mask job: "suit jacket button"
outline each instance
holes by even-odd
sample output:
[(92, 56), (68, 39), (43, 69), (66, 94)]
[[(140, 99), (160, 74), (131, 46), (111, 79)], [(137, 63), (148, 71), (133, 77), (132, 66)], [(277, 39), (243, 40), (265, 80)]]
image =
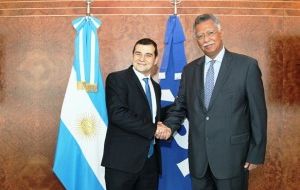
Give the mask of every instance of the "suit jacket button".
[(206, 120), (209, 120), (209, 117), (207, 115)]

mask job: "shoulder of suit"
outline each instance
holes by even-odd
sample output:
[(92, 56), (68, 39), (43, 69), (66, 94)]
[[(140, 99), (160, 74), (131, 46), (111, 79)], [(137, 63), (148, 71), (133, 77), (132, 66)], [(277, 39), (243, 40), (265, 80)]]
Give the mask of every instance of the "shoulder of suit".
[(185, 66), (186, 69), (191, 68), (197, 67), (201, 65), (203, 61), (204, 64), (204, 56), (201, 57), (196, 59), (192, 61)]
[(204, 57), (203, 56), (201, 57), (196, 59), (192, 61), (186, 65), (185, 66), (183, 69), (183, 72), (191, 72), (191, 71), (196, 69), (200, 67), (203, 61)]
[(112, 72), (107, 76), (110, 77), (116, 77), (125, 78), (130, 75), (130, 68), (126, 68), (128, 69), (124, 69), (119, 71)]
[(226, 54), (230, 55), (233, 59), (237, 60), (241, 60), (245, 63), (257, 63), (257, 60), (254, 58), (247, 55), (242, 54), (233, 52), (226, 51), (225, 55), (226, 57)]

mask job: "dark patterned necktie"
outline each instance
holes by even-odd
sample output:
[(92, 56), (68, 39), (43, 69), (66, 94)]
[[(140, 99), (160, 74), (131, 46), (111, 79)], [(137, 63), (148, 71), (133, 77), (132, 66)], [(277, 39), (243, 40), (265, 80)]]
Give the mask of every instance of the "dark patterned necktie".
[(213, 66), (215, 62), (215, 60), (211, 60), (210, 63), (210, 65), (206, 75), (205, 86), (205, 91), (204, 89), (205, 95), (205, 100), (204, 98), (205, 107), (208, 108), (212, 94), (214, 87), (214, 68)]

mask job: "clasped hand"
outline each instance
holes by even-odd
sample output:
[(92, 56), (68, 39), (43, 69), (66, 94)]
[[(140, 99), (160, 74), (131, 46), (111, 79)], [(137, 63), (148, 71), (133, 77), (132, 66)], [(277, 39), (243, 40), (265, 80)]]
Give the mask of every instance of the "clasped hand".
[(172, 133), (171, 129), (169, 128), (161, 122), (158, 122), (157, 125), (157, 129), (155, 133), (155, 137), (158, 139), (165, 140), (169, 139)]

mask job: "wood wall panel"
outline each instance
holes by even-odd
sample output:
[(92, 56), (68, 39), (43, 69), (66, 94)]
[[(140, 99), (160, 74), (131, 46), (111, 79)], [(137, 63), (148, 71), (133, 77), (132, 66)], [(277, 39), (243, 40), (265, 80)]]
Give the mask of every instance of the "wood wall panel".
[[(0, 161), (0, 189), (10, 190), (21, 189), (64, 189), (52, 172), (52, 167), (61, 107), (72, 65), (73, 55), (73, 43), (75, 34), (70, 22), (77, 17), (85, 14), (85, 3), (80, 0), (30, 0), (2, 0), (0, 4)], [(252, 172), (250, 176), (250, 190), (295, 190), (299, 188), (300, 154), (299, 142), (300, 130), (300, 94), (299, 90), (300, 82), (300, 1), (263, 0), (249, 1), (245, 0), (233, 1), (204, 1), (192, 0), (182, 2), (178, 10), (186, 36), (186, 54), (189, 62), (202, 55), (193, 38), (192, 24), (196, 15), (206, 12), (213, 12), (219, 16), (223, 24), (225, 46), (230, 50), (250, 55), (257, 58), (262, 71), (268, 107), (268, 139), (266, 163), (263, 167)], [(150, 37), (159, 43), (159, 59), (163, 52), (163, 42), (165, 28), (168, 17), (173, 11), (171, 4), (164, 0), (152, 1), (148, 0), (136, 1), (96, 1), (92, 2), (92, 13), (104, 22), (99, 31), (101, 58), (100, 62), (104, 80), (108, 73), (125, 68), (130, 65), (132, 47), (136, 40), (145, 37)]]
[[(190, 14), (199, 14), (199, 12), (213, 12), (218, 14), (241, 15), (258, 15), (281, 16), (292, 14), (296, 16), (300, 15), (300, 1), (228, 1), (218, 0), (216, 1), (182, 1), (181, 5), (178, 7), (178, 11), (181, 15)], [(85, 7), (85, 3), (83, 0), (77, 1), (59, 1), (53, 0), (45, 1), (27, 1), (6, 1), (0, 2), (0, 15), (12, 17), (13, 16), (62, 16), (67, 15), (71, 16), (84, 14), (86, 10)], [(172, 6), (169, 1), (93, 1), (92, 11), (94, 15), (103, 15), (107, 14), (128, 15), (136, 14), (143, 15), (148, 15), (172, 14), (173, 12)]]
[[(300, 20), (295, 19), (291, 17), (285, 19), (284, 27), (283, 40), (284, 41), (283, 46), (284, 54), (283, 64), (284, 68), (283, 91), (284, 96), (283, 97), (284, 109), (282, 131), (282, 140), (283, 138), (282, 145), (283, 165), (284, 181), (285, 185), (291, 189), (299, 189), (300, 170), (299, 172), (300, 164), (300, 150), (299, 146), (294, 146), (300, 144), (300, 87), (300, 37), (299, 33), (300, 29)], [(298, 181), (298, 184), (294, 183), (294, 181)]]

